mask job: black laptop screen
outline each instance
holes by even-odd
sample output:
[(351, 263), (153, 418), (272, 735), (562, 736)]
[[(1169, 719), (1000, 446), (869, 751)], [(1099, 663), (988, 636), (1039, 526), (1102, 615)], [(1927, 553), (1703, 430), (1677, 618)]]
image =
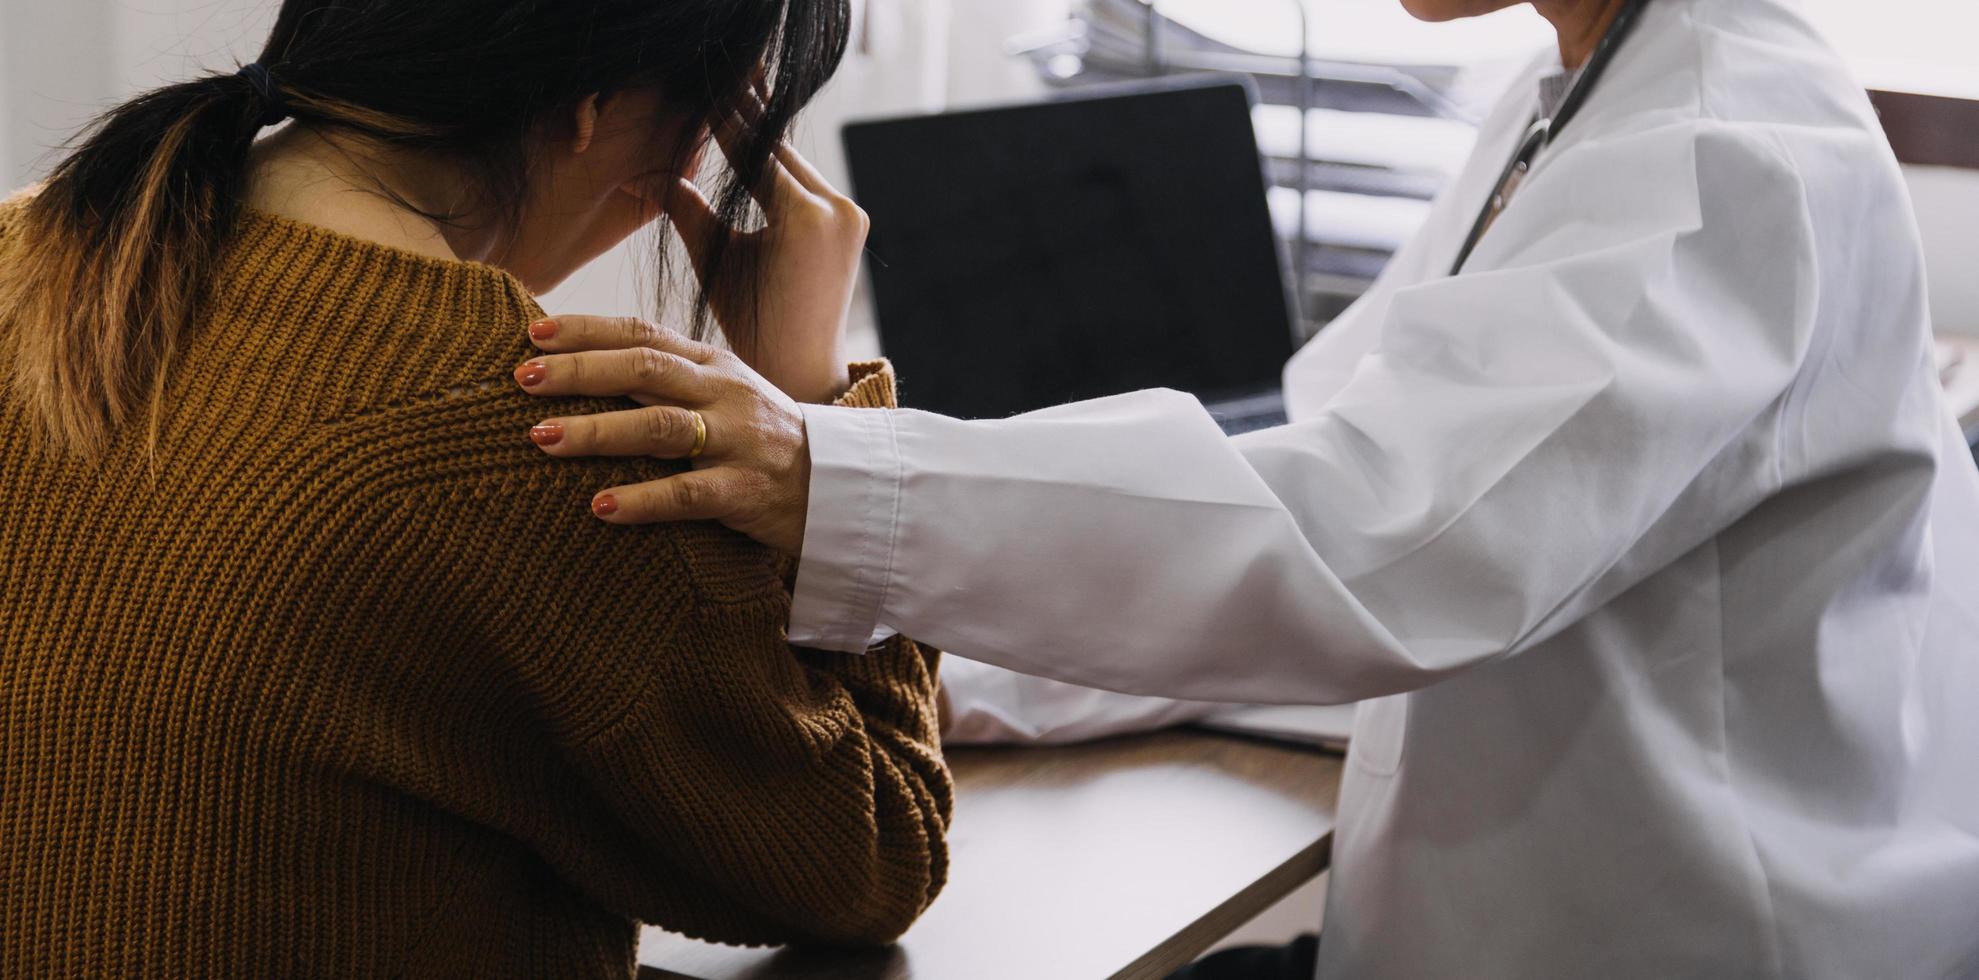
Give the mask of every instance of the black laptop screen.
[(1150, 387), (1174, 387), (1208, 399), (1273, 387), (1292, 348), (1291, 319), (1244, 85), (1217, 83), (1018, 107), (852, 124), (843, 132), (856, 193), (873, 220), (870, 263), (882, 345), (902, 374), (902, 404), (967, 418), (993, 418), (1076, 400)]

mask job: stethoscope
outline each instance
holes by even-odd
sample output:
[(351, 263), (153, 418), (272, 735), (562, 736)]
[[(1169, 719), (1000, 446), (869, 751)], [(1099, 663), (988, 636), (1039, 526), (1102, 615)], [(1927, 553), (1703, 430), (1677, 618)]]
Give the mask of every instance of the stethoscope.
[(1556, 139), (1578, 112), (1621, 45), (1634, 27), (1648, 0), (1630, 0), (1612, 22), (1552, 118), (1535, 118), (1518, 148), (1498, 179), (1478, 216), (1451, 269), (1451, 276), (1459, 274), (1487, 230), (1506, 207), (1519, 185), (1529, 173), (1538, 155)]

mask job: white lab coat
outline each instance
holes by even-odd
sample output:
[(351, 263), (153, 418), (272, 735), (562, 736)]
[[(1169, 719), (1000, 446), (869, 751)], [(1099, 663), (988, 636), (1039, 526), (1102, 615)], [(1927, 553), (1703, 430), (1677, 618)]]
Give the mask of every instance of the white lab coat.
[(1124, 692), (1204, 700), (1333, 703), (1365, 698), (1341, 799), (1321, 974), (1344, 977), (1966, 977), (1979, 975), (1979, 484), (1933, 372), (1919, 240), (1900, 175), (1859, 86), (1787, 0), (1655, 0), (1583, 113), (1545, 155), (1460, 277), (1445, 271), (1534, 106), (1540, 64), (1484, 125), (1476, 156), (1371, 293), (1298, 356), (1285, 373), (1294, 424), (1228, 440), (1190, 397), (1150, 391), (980, 423), (916, 413), (807, 408), (814, 484), (790, 635), (795, 641), (856, 651), (884, 626), (992, 665)]

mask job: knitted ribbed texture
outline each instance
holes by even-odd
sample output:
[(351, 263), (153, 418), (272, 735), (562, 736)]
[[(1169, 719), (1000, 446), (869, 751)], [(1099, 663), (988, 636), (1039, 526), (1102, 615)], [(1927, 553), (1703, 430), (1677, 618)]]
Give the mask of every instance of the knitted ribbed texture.
[[(594, 491), (667, 472), (667, 463), (550, 460), (526, 441), (530, 423), (613, 403), (531, 399), (509, 380), (538, 308), (515, 280), (487, 266), (436, 261), (250, 211), (194, 331), (175, 358), (154, 473), (137, 423), (95, 464), (41, 452), (19, 409), (0, 405), (0, 976), (10, 977), (623, 977), (632, 973), (637, 920), (728, 942), (883, 941), (900, 932), (942, 887), (951, 786), (936, 747), (934, 655), (899, 640), (863, 658), (791, 649), (782, 639), (789, 601), (774, 555), (715, 525), (613, 528), (588, 515)], [(847, 404), (890, 401), (891, 372), (866, 364)]]

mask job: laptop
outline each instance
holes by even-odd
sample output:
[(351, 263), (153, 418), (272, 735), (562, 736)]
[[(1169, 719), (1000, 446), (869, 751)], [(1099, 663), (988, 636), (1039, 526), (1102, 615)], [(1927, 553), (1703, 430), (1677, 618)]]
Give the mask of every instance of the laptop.
[(1213, 77), (1141, 84), (1030, 104), (851, 123), (842, 132), (855, 194), (872, 219), (868, 261), (882, 347), (902, 374), (901, 404), (963, 418), (998, 418), (1069, 402), (1159, 386), (1192, 393), (1233, 433), (1284, 423), (1280, 373), (1295, 348), (1295, 315), (1281, 248), (1268, 211), (1265, 172), (1251, 123), (1255, 92), (1246, 80)]

